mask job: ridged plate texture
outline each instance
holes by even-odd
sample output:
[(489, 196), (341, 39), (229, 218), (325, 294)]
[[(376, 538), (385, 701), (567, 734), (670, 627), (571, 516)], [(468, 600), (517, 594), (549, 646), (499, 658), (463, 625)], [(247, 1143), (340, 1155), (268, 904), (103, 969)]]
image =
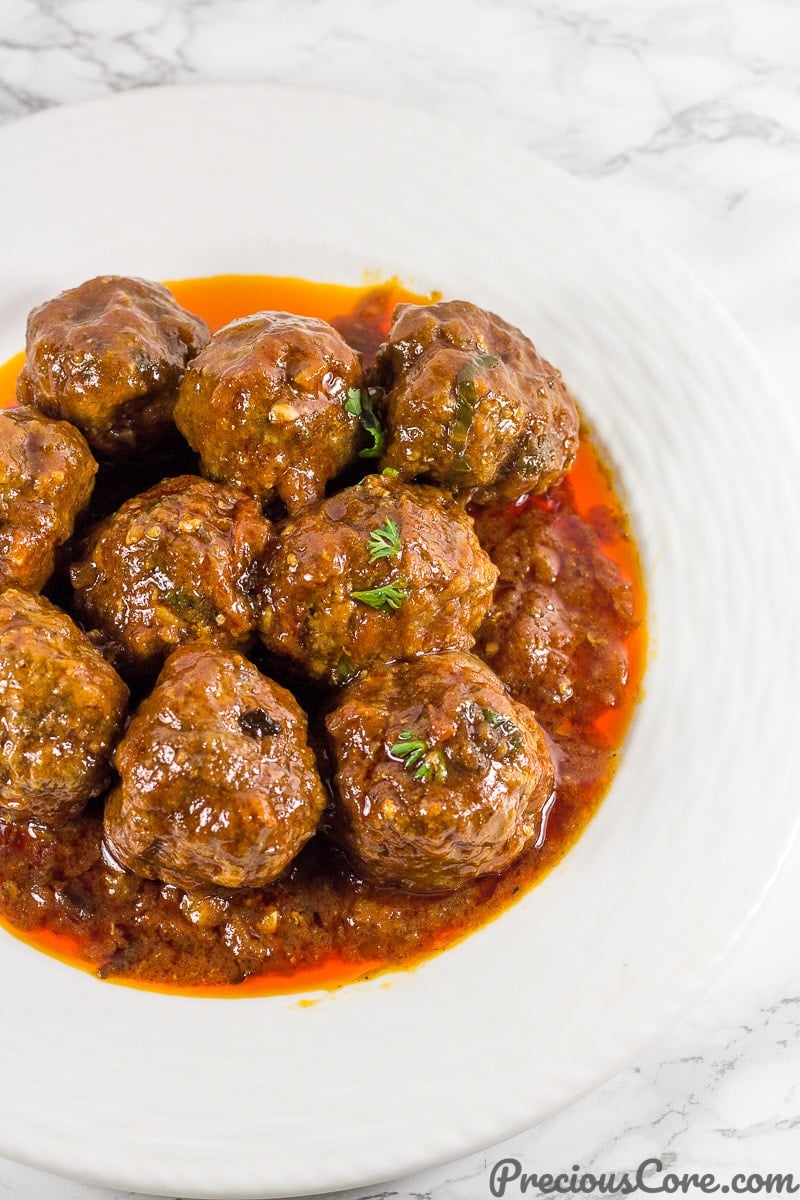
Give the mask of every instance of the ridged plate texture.
[(651, 238), (625, 223), (573, 179), (528, 154), (419, 114), (343, 96), (257, 87), (148, 90), (36, 116), (1, 130), (0, 356), (20, 350), (29, 306), (101, 271), (169, 278), (254, 271), (358, 284), (367, 269), (491, 307), (526, 330), (563, 372), (616, 466), (642, 549), (651, 607), (651, 662), (620, 770), (601, 812), (561, 866), (503, 918), (416, 970), (345, 988), (302, 1006), (296, 997), (219, 1001), (164, 996), (101, 983), (0, 934), (0, 1153), (55, 1171), (122, 1188), (203, 1197), (289, 1196), (382, 1180), (488, 1145), (566, 1105), (614, 1073), (684, 1012), (724, 961), (789, 850), (798, 822), (797, 633), (798, 432), (743, 336), (707, 291)]

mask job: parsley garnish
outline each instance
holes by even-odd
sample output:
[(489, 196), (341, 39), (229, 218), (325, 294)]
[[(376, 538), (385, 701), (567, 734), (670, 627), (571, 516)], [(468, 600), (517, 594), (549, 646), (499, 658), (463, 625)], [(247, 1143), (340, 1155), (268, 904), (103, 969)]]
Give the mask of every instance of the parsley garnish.
[(360, 458), (378, 458), (383, 454), (385, 443), (385, 434), (374, 411), (371, 390), (352, 388), (348, 390), (345, 409), (349, 414), (357, 416), (364, 430), (372, 440), (372, 444), (366, 447), (360, 451)]
[(475, 356), (464, 364), (457, 375), (455, 385), (455, 395), (456, 401), (451, 434), (451, 443), (456, 455), (456, 462), (459, 468), (466, 471), (470, 469), (466, 456), (466, 446), (474, 414), (475, 407), (479, 398), (475, 384), (478, 376), (496, 366), (500, 360), (496, 356), (484, 354)]
[(370, 533), (368, 544), (370, 562), (374, 562), (382, 558), (387, 558), (399, 556), (402, 550), (398, 525), (388, 517), (383, 524)]
[(427, 742), (416, 737), (412, 731), (404, 731), (398, 736), (398, 741), (390, 747), (390, 754), (396, 758), (403, 760), (406, 769), (412, 771), (414, 780), (421, 782), (444, 782), (447, 774), (446, 764), (443, 752), (437, 749), (430, 749)]
[(373, 608), (383, 611), (396, 611), (400, 606), (406, 594), (407, 586), (405, 581), (401, 579), (392, 584), (385, 585), (364, 591), (353, 591), (349, 593), (351, 598), (362, 602)]
[(405, 731), (400, 734), (397, 742), (390, 747), (390, 752), (393, 756), (404, 760), (404, 764), (408, 770), (415, 768), (430, 750), (426, 741), (414, 738), (413, 732)]
[(384, 476), (394, 478), (399, 478), (399, 473), (395, 468), (389, 467), (385, 467), (381, 473)]

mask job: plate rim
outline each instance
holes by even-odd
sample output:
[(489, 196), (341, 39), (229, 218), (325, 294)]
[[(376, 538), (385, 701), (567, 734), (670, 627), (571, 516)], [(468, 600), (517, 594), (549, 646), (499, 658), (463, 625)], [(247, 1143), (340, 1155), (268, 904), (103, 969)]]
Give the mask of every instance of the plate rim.
[[(187, 96), (238, 95), (241, 104), (250, 105), (266, 98), (291, 100), (301, 97), (319, 104), (381, 111), (399, 122), (413, 118), (441, 130), (447, 130), (473, 146), (500, 152), (520, 165), (533, 164), (560, 186), (580, 190), (589, 207), (603, 216), (617, 231), (628, 232), (637, 245), (646, 245), (649, 256), (660, 260), (674, 276), (680, 277), (724, 329), (725, 336), (768, 390), (771, 410), (778, 411), (792, 439), (795, 452), (800, 448), (800, 425), (784, 394), (771, 384), (768, 372), (751, 343), (707, 285), (690, 271), (656, 237), (640, 228), (586, 188), (584, 183), (533, 153), (486, 133), (477, 133), (457, 122), (430, 116), (426, 112), (347, 93), (263, 84), (202, 84), (149, 86), (75, 104), (55, 107), (23, 117), (0, 128), (0, 149), (20, 134), (21, 127), (57, 131), (69, 126), (79, 114), (113, 109), (122, 115), (126, 106), (134, 110), (186, 102)], [(794, 848), (800, 828), (799, 813), (792, 834), (744, 919), (732, 933), (717, 957), (686, 992), (684, 1003), (672, 1013), (671, 1019), (645, 1038), (612, 1071), (537, 1118), (541, 1120), (590, 1092), (637, 1057), (643, 1049), (679, 1021), (713, 983), (735, 953), (742, 938)], [(500, 1129), (485, 1123), (486, 1133), (459, 1151), (463, 1155), (528, 1127), (529, 1121), (522, 1119), (511, 1127), (505, 1122)], [(447, 1147), (437, 1159), (428, 1152), (417, 1158), (410, 1154), (398, 1164), (397, 1174), (406, 1174), (452, 1159), (452, 1149)], [(63, 1161), (15, 1153), (0, 1134), (0, 1148), (6, 1156), (64, 1174), (72, 1174)], [(336, 1188), (368, 1185), (390, 1178), (383, 1169), (376, 1175), (354, 1178), (343, 1175), (331, 1185)], [(110, 1180), (107, 1172), (94, 1176), (83, 1171), (72, 1176), (108, 1186), (130, 1186), (130, 1179)], [(244, 1190), (224, 1190), (226, 1195), (246, 1196), (266, 1193), (245, 1183)], [(309, 1194), (307, 1190), (282, 1189), (272, 1195)], [(186, 1190), (177, 1178), (166, 1190)], [(163, 1190), (159, 1181), (167, 1177), (152, 1175), (157, 1190)], [(198, 1194), (212, 1195), (223, 1194), (214, 1184), (214, 1190)]]

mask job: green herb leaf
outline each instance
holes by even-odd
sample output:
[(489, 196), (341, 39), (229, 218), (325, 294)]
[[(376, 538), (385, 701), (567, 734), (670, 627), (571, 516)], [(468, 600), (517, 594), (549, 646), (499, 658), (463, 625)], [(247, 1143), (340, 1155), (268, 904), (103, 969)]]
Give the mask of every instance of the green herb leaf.
[(389, 467), (385, 467), (381, 473), (384, 476), (394, 478), (399, 478), (399, 472), (395, 468)]
[(430, 748), (424, 740), (416, 739), (412, 731), (404, 731), (398, 736), (398, 741), (390, 747), (390, 752), (394, 757), (402, 759), (407, 769), (414, 769)]
[(509, 744), (514, 751), (518, 751), (522, 743), (522, 735), (520, 730), (509, 717), (504, 716), (489, 708), (482, 708), (481, 712), (487, 723), (499, 732), (508, 740)]
[(347, 683), (354, 678), (358, 671), (358, 669), (351, 659), (344, 652), (340, 658), (333, 671), (334, 682), (338, 685), (342, 685)]
[(214, 623), (219, 612), (210, 599), (184, 588), (172, 587), (163, 593), (163, 603), (170, 607), (187, 622), (204, 623)]
[(443, 752), (438, 749), (430, 749), (426, 741), (416, 737), (412, 731), (404, 731), (398, 736), (398, 741), (390, 747), (390, 754), (394, 757), (403, 760), (406, 769), (412, 771), (414, 780), (420, 782), (444, 782), (447, 774), (446, 762)]
[(429, 752), (415, 772), (413, 778), (417, 781), (442, 783), (446, 780), (447, 772), (445, 757), (441, 750), (436, 749)]
[(347, 393), (347, 397), (345, 403), (345, 409), (350, 415), (354, 415), (360, 419), (362, 408), (362, 393), (360, 389), (350, 388)]
[(380, 611), (396, 611), (400, 606), (406, 594), (407, 584), (401, 578), (394, 583), (363, 591), (351, 591), (350, 597)]
[(450, 437), (451, 442), (456, 454), (456, 465), (461, 470), (466, 471), (470, 469), (466, 454), (466, 446), (479, 397), (475, 382), (479, 376), (497, 365), (500, 360), (496, 356), (485, 354), (475, 356), (463, 365), (457, 376), (455, 384), (455, 394), (456, 402)]
[(360, 451), (360, 458), (377, 458), (382, 455), (385, 447), (385, 434), (374, 411), (373, 404), (373, 397), (370, 390), (352, 388), (348, 390), (345, 409), (350, 415), (358, 417), (363, 428), (372, 440), (372, 444)]
[(459, 372), (456, 382), (456, 391), (468, 385), (473, 384), (480, 375), (491, 369), (499, 363), (499, 357), (492, 355), (485, 354), (475, 356), (464, 364)]
[(382, 525), (370, 533), (368, 544), (370, 562), (374, 562), (380, 559), (399, 556), (402, 549), (398, 525), (388, 517)]

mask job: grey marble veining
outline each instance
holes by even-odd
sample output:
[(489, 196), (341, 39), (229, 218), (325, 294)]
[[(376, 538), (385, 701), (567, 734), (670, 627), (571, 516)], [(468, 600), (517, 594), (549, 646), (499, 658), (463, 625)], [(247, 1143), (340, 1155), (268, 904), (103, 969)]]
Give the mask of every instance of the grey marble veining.
[[(371, 0), (0, 0), (0, 121), (43, 108), (141, 85), (208, 80), (261, 80), (341, 90), (400, 102), (476, 125), (527, 146), (589, 181), (591, 188), (661, 236), (720, 295), (757, 345), (789, 401), (800, 411), (797, 388), (800, 294), (800, 6), (792, 0)], [(600, 1090), (511, 1143), (399, 1183), (349, 1193), (360, 1200), (476, 1200), (489, 1196), (488, 1166), (501, 1156), (517, 1156), (527, 1171), (630, 1170), (651, 1155), (680, 1172), (715, 1171), (721, 1180), (738, 1171), (800, 1171), (800, 943), (795, 932), (800, 903), (800, 860), (796, 856), (737, 954), (705, 999), (649, 1052)], [(0, 1160), (0, 1193), (21, 1200), (110, 1200), (121, 1195), (58, 1179)]]

